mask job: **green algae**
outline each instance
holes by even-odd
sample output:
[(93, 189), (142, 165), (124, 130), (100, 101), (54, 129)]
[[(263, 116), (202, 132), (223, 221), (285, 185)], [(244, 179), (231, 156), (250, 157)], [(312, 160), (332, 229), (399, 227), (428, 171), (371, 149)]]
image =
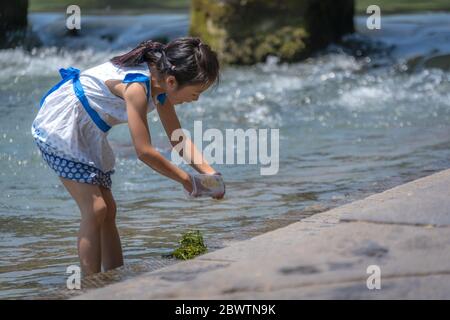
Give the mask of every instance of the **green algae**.
[(180, 246), (172, 252), (172, 256), (178, 259), (186, 260), (191, 259), (206, 252), (207, 252), (207, 246), (204, 244), (203, 237), (199, 230), (195, 230), (193, 231), (189, 231), (183, 234), (179, 242)]

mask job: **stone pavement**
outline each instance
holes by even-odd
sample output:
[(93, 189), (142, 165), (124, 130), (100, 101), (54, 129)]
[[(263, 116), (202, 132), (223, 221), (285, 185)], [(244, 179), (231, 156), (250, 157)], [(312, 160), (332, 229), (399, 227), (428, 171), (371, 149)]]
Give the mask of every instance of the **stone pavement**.
[[(178, 263), (137, 277), (129, 280), (85, 293), (74, 299), (450, 299), (450, 170), (445, 170), (338, 208), (312, 216), (287, 226), (200, 256), (195, 259)], [(372, 265), (378, 266), (381, 274), (381, 288), (369, 290), (367, 286), (367, 268)]]

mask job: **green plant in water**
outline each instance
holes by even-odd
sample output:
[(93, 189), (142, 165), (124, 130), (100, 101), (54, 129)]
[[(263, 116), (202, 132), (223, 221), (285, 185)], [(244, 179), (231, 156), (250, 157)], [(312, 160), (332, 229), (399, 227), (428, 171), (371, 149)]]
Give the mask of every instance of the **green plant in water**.
[(202, 234), (197, 230), (194, 231), (189, 231), (183, 234), (179, 242), (180, 246), (172, 252), (172, 256), (176, 258), (185, 260), (194, 258), (194, 257), (204, 253), (208, 250), (204, 243)]

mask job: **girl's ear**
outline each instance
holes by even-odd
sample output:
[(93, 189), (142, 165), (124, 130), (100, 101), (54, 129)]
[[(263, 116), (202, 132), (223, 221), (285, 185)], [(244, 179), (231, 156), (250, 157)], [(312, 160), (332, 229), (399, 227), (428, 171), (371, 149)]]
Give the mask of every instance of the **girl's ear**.
[(175, 77), (171, 75), (168, 75), (166, 79), (166, 83), (170, 89), (171, 88), (173, 90), (177, 88), (177, 82)]

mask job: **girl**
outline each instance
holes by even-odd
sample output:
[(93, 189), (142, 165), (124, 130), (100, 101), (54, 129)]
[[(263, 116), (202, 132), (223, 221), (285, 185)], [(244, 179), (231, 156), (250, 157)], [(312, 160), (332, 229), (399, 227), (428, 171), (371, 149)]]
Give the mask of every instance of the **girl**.
[[(166, 159), (152, 146), (146, 114), (156, 108), (170, 141), (173, 130), (180, 129), (180, 122), (175, 112), (174, 105), (197, 100), (201, 94), (219, 79), (219, 65), (216, 53), (198, 38), (184, 37), (176, 39), (165, 45), (151, 40), (143, 42), (126, 54), (114, 57), (110, 61), (81, 72), (76, 68), (60, 69), (62, 80), (41, 99), (41, 107), (32, 125), (32, 134), (43, 157), (51, 168), (55, 170), (66, 189), (75, 200), (81, 212), (81, 223), (78, 238), (78, 251), (81, 267), (84, 275), (100, 272), (102, 267), (106, 271), (123, 265), (122, 249), (115, 222), (116, 204), (111, 191), (111, 176), (114, 172), (115, 157), (107, 139), (108, 129), (123, 122), (128, 124), (137, 157), (156, 171), (182, 184), (186, 191), (192, 195), (193, 183), (189, 174)], [(187, 162), (198, 172), (206, 174), (219, 174), (204, 159), (191, 140), (184, 137), (185, 148), (189, 148), (193, 159), (202, 159), (201, 164), (196, 164), (180, 152)], [(180, 141), (171, 141), (174, 147)], [(222, 194), (214, 198), (223, 198)]]

